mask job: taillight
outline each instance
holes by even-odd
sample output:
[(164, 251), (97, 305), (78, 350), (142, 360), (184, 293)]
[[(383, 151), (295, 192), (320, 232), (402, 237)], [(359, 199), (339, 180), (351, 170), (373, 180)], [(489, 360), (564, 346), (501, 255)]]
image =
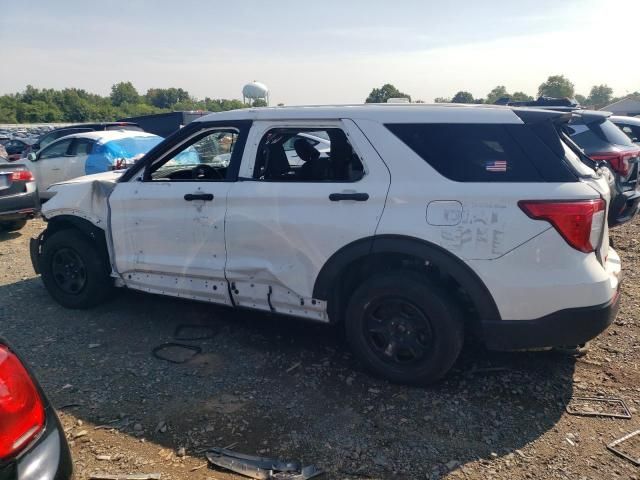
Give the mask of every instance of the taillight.
[(0, 461), (15, 456), (23, 448), (44, 428), (45, 418), (44, 406), (37, 389), (28, 373), (15, 354), (0, 344)]
[(559, 200), (547, 201), (521, 201), (517, 204), (530, 218), (548, 221), (572, 247), (582, 252), (589, 253), (595, 250), (600, 239), (604, 228), (605, 210), (605, 202), (601, 199), (594, 200), (566, 201)]
[(11, 173), (11, 180), (14, 181), (33, 181), (34, 179), (32, 172), (28, 170), (18, 170)]
[(629, 152), (611, 152), (595, 153), (590, 155), (591, 158), (596, 161), (605, 161), (609, 163), (614, 171), (625, 177), (628, 175), (631, 169), (631, 163), (634, 158), (640, 156), (640, 151), (633, 151)]

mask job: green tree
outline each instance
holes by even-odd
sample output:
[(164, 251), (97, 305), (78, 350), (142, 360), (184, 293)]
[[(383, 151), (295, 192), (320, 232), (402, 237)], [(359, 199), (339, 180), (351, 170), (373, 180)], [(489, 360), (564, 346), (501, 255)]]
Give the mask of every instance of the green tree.
[(485, 103), (490, 104), (494, 104), (498, 100), (505, 97), (510, 97), (505, 86), (500, 85), (492, 89), (488, 94), (486, 98)]
[(613, 90), (606, 84), (592, 86), (588, 99), (586, 99), (588, 104), (598, 107), (602, 107), (610, 103), (613, 97)]
[(172, 108), (179, 103), (184, 103), (192, 100), (188, 92), (180, 88), (172, 88), (161, 89), (163, 88), (153, 88), (148, 90), (146, 94), (147, 102), (158, 108)]
[(137, 91), (131, 82), (120, 82), (112, 86), (110, 98), (111, 98), (111, 103), (115, 106), (120, 106), (125, 103), (134, 104), (139, 103), (139, 95)]
[(583, 95), (579, 94), (575, 94), (574, 97), (577, 102), (581, 105), (587, 105), (587, 97), (586, 97)]
[(369, 95), (365, 101), (367, 103), (385, 103), (391, 98), (408, 98), (410, 102), (411, 98), (410, 95), (404, 93), (399, 91), (394, 85), (390, 84), (386, 84), (379, 88), (374, 88)]
[(563, 75), (553, 75), (548, 77), (547, 81), (543, 82), (539, 87), (537, 95), (558, 98), (567, 97), (571, 98), (574, 96), (575, 92), (574, 84)]
[(464, 103), (466, 104), (475, 103), (473, 95), (469, 92), (465, 91), (458, 91), (454, 96), (451, 101), (453, 103)]
[(532, 101), (535, 99), (531, 96), (526, 94), (526, 93), (519, 91), (517, 91), (510, 95), (511, 102), (512, 101)]
[(268, 106), (267, 102), (263, 99), (255, 99), (252, 104), (253, 107), (264, 107)]

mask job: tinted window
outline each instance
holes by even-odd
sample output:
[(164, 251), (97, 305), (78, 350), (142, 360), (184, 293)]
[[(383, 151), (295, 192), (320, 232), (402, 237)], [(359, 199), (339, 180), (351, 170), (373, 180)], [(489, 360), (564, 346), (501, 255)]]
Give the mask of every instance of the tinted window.
[(587, 124), (579, 120), (572, 121), (570, 125), (566, 127), (566, 130), (576, 143), (588, 152), (592, 152), (599, 149), (605, 149), (612, 144), (626, 146), (633, 146), (633, 142), (614, 124), (610, 120), (605, 120), (601, 122), (591, 122)]
[(602, 138), (616, 145), (633, 146), (633, 144), (630, 140), (613, 122), (607, 120), (603, 122), (591, 124), (588, 126), (598, 135)]
[(64, 156), (67, 152), (71, 143), (71, 139), (67, 140), (62, 140), (49, 146), (49, 147), (41, 151), (39, 159), (44, 159), (56, 157)]
[(70, 154), (75, 155), (87, 155), (91, 153), (94, 141), (90, 139), (81, 138), (77, 138), (73, 143), (72, 148)]
[[(543, 179), (521, 146), (509, 131), (509, 127), (515, 131), (528, 128), (524, 125), (474, 124), (387, 124), (387, 128), (442, 175), (452, 180), (466, 182), (534, 182)], [(529, 134), (529, 141), (541, 143), (541, 141)], [(554, 156), (548, 148), (541, 145), (548, 155)], [(555, 156), (553, 160), (558, 165), (561, 161)]]

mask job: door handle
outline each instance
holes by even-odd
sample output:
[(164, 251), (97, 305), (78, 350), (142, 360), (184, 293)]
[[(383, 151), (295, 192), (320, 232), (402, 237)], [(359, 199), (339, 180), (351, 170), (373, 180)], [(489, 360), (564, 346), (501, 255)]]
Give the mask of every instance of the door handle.
[(210, 193), (204, 193), (202, 194), (185, 194), (184, 196), (184, 200), (189, 201), (200, 200), (207, 201), (211, 201), (214, 199), (214, 195)]
[(370, 198), (368, 193), (332, 193), (328, 196), (330, 201), (341, 201), (346, 200), (357, 201), (361, 202), (366, 201)]
[(50, 170), (55, 171), (59, 171), (62, 169), (58, 168), (53, 168)]

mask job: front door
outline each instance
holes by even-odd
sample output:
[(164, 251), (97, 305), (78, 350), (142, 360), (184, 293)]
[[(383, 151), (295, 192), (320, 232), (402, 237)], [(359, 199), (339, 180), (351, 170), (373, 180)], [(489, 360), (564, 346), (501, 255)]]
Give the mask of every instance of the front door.
[(111, 229), (115, 268), (128, 287), (150, 292), (226, 304), (231, 304), (224, 274), (226, 257), (224, 225), (227, 195), (233, 180), (232, 165), (239, 161), (243, 151), (234, 148), (241, 134), (240, 130), (230, 127), (208, 128), (204, 127), (193, 133), (176, 147), (172, 147), (154, 163), (146, 167), (143, 175), (117, 185), (109, 198), (111, 213)]
[[(327, 260), (341, 248), (357, 240), (373, 236), (382, 213), (390, 181), (388, 169), (360, 130), (350, 120), (336, 121), (254, 122), (240, 172), (240, 181), (233, 184), (229, 193), (226, 226), (227, 265), (226, 273), (236, 305), (327, 321), (326, 302), (313, 298), (313, 288), (317, 275)], [(287, 157), (286, 147), (299, 133), (317, 132), (330, 140), (329, 154), (321, 152), (313, 144), (300, 149), (300, 158), (293, 162)]]
[(66, 156), (70, 153), (70, 147), (73, 139), (63, 139), (49, 145), (37, 154), (36, 160), (32, 163), (30, 168), (34, 174), (39, 194), (43, 198), (49, 198), (52, 194), (47, 192), (47, 188), (55, 183), (61, 182), (67, 179), (65, 176), (69, 157)]

